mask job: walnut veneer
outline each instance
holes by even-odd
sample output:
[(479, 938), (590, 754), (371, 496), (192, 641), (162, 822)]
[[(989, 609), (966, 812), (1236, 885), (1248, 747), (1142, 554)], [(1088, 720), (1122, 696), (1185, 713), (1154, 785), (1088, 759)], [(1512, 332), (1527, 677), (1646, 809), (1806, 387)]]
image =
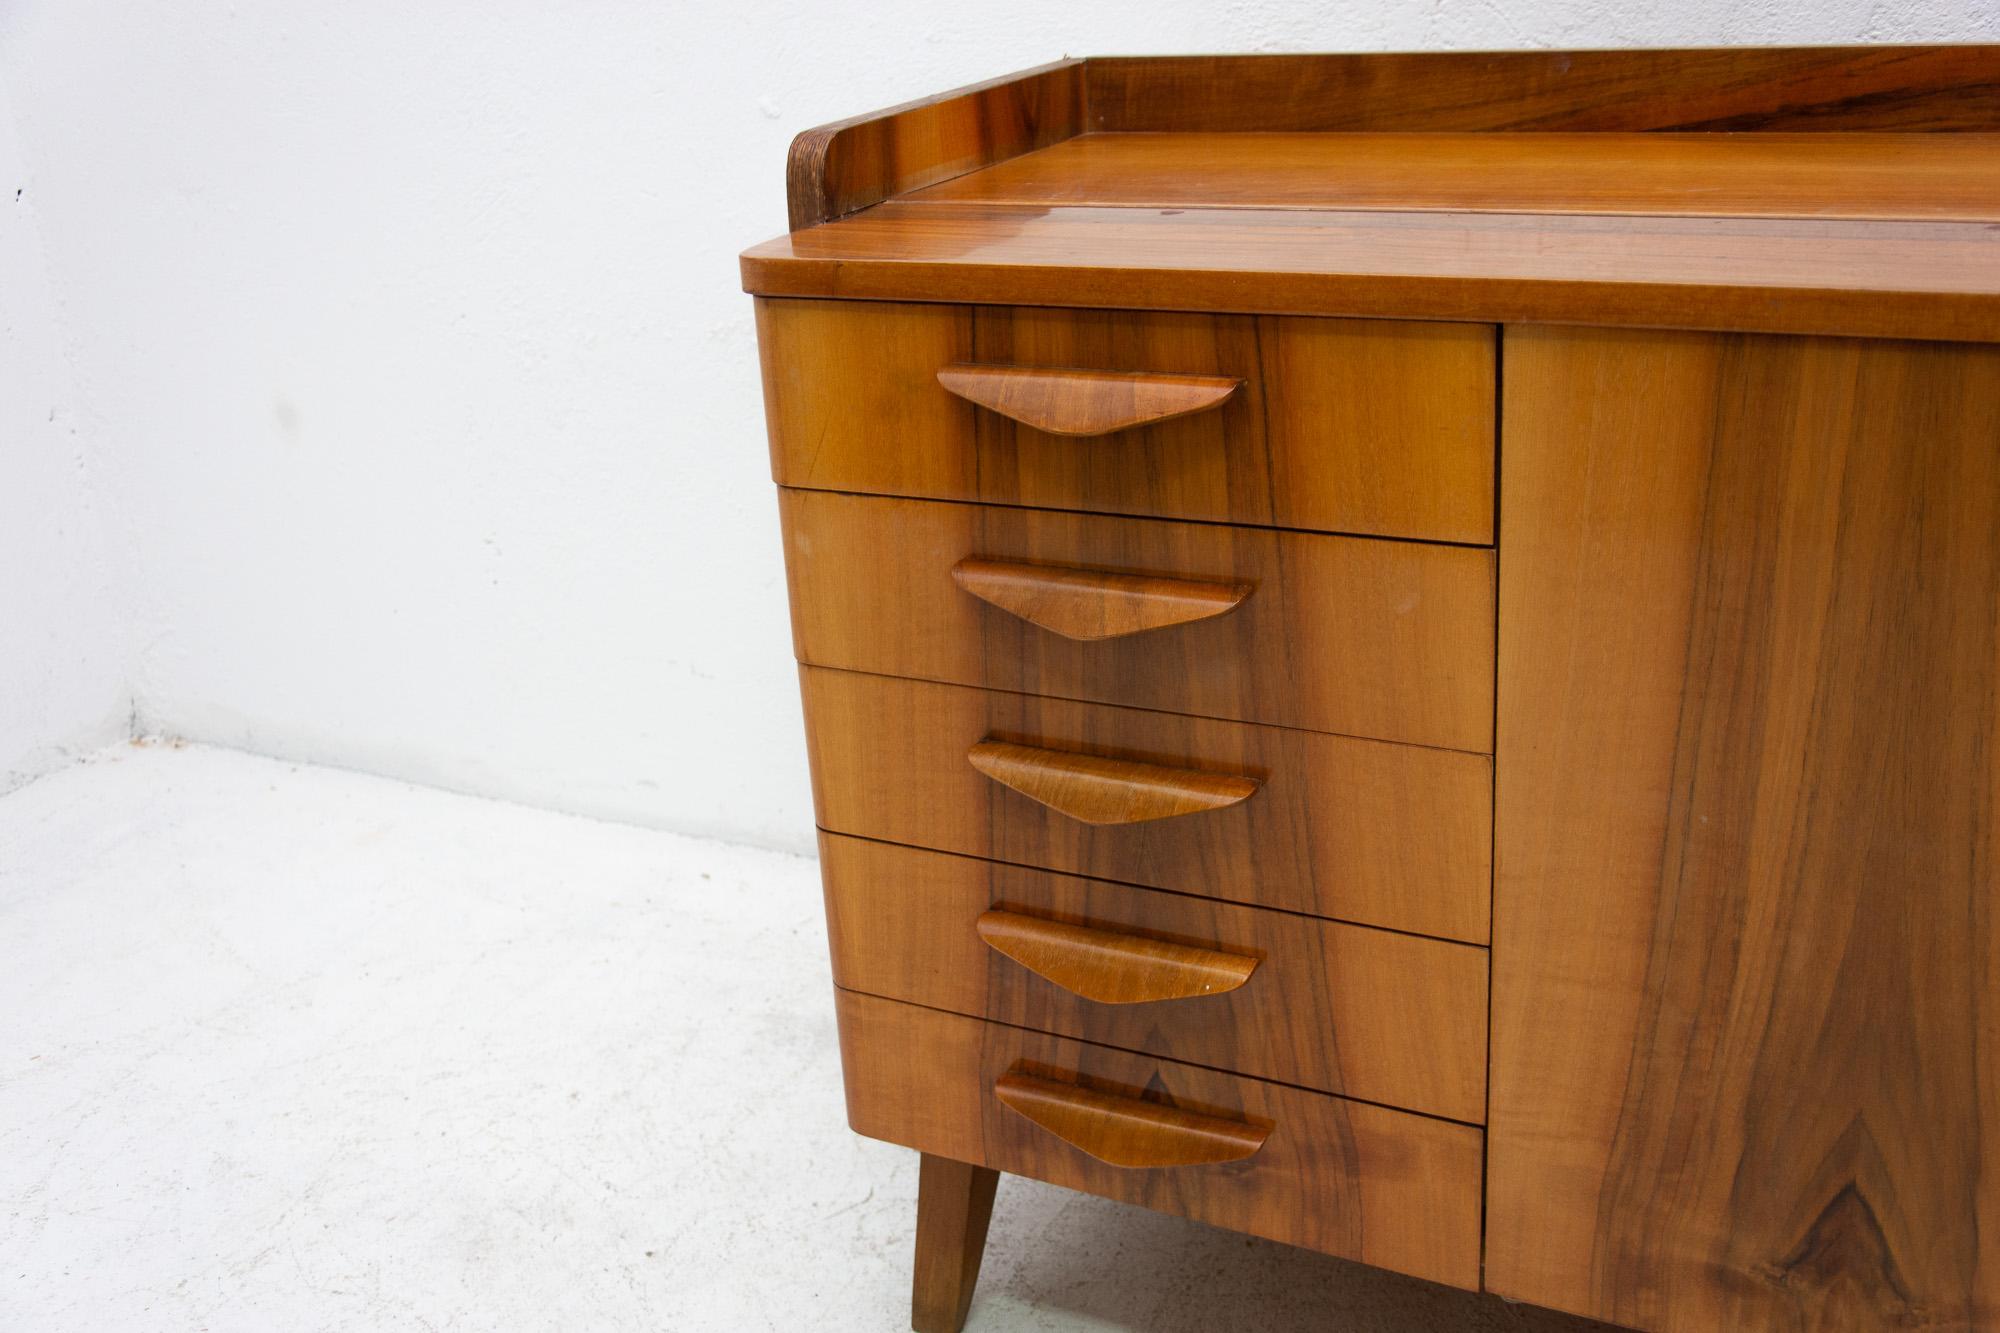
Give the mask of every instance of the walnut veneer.
[(1416, 1275), (1645, 1329), (2000, 1329), (2000, 537), (2000, 47), (1074, 60), (801, 135), (791, 159), (792, 234), (747, 252), (805, 709), (851, 1125), (921, 1152), (913, 1327), (955, 1331), (967, 1319), (998, 1173), (1016, 1173)]

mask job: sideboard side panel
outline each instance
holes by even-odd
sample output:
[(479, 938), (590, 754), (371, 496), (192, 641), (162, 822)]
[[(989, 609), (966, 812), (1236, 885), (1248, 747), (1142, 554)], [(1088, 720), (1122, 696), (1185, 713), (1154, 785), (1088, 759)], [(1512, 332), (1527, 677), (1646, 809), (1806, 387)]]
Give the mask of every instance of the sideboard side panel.
[(1651, 1329), (1986, 1327), (2000, 1315), (2000, 1089), (2000, 919), (1993, 835), (2000, 809), (2000, 349), (1945, 344), (1528, 328), (1505, 333), (1487, 1286), (1504, 1295)]

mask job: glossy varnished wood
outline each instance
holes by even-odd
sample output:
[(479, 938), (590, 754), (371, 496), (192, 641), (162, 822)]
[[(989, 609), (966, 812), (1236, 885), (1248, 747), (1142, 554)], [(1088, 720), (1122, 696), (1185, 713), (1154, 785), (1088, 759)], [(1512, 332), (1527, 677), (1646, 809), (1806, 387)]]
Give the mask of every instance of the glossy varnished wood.
[(960, 1333), (976, 1286), (998, 1181), (998, 1171), (928, 1154), (920, 1155), (916, 1245), (911, 1322), (913, 1333)]
[(1431, 210), (1480, 212), (2000, 220), (2000, 134), (1645, 134), (1181, 133), (1083, 135), (912, 194), (912, 201), (1051, 206), (1198, 207)]
[(1216, 408), (1242, 385), (1234, 378), (1139, 371), (1125, 372), (1008, 366), (956, 364), (939, 369), (937, 380), (949, 392), (1034, 430), (1062, 436), (1091, 437), (1127, 430)]
[(1001, 1104), (1072, 1147), (1112, 1166), (1147, 1169), (1211, 1165), (1239, 1161), (1255, 1154), (1269, 1137), (1270, 1127), (1234, 1118), (1196, 1113), (1131, 1094), (1103, 1092), (1072, 1082), (1042, 1077), (1016, 1069), (1002, 1075), (994, 1084), (994, 1094)]
[[(748, 251), (793, 598), (852, 1125), (924, 1153), (914, 1322), (954, 1330), (965, 1315), (998, 1169), (1466, 1286), (1503, 1294), (1661, 1331), (2000, 1327), (1999, 1117), (2000, 891), (2000, 346), (2000, 48), (1990, 47), (1095, 59), (1057, 65), (801, 135), (789, 166), (794, 235)], [(1489, 892), (1494, 896), (1490, 1155), (1485, 1030)], [(1505, 392), (1505, 490), (1494, 486), (1495, 390)]]
[[(1482, 752), (1491, 751), (1494, 593), (1491, 551), (1235, 527), (787, 490), (780, 497), (796, 654), (812, 664), (1292, 726)], [(968, 559), (1043, 573), (984, 576), (970, 587), (960, 573)], [(1240, 592), (1233, 610), (1194, 620)]]
[(865, 207), (887, 198), (1070, 136), (1081, 127), (1083, 111), (1081, 61), (1066, 60), (802, 132), (792, 142), (786, 166), (790, 226), (796, 231)]
[[(1485, 1119), (1487, 959), (1477, 947), (823, 833), (821, 851), (835, 981), (845, 988), (1470, 1122)], [(1069, 960), (1088, 974), (1066, 980), (994, 950), (983, 923), (997, 913), (1086, 929), (1115, 939), (1194, 952), (1203, 966), (1180, 973), (1182, 990), (1212, 983), (1206, 992), (1168, 999), (1157, 973), (1119, 957)]]
[(1209, 619), (1234, 609), (1253, 590), (1250, 584), (1129, 574), (968, 556), (951, 566), (952, 581), (963, 591), (1037, 628), (1082, 642), (1096, 642)]
[[(1474, 1128), (1185, 1065), (1176, 1064), (844, 991), (837, 994), (850, 1123), (858, 1132), (946, 1157), (1028, 1176), (1462, 1287), (1478, 1285), (1480, 1131)], [(1146, 1169), (1109, 1165), (1006, 1106), (994, 1090), (1010, 1075), (1073, 1085), (1098, 1096), (1148, 1103), (1162, 1111), (1268, 1129), (1260, 1147), (1239, 1161)]]
[(760, 295), (1179, 310), (1210, 310), (1493, 322), (1567, 323), (2000, 341), (2000, 249), (1990, 224), (1863, 220), (1646, 217), (1220, 208), (1033, 207), (891, 201), (857, 216), (751, 248), (741, 259), (745, 289)]
[[(1485, 756), (808, 667), (800, 668), (819, 825), (835, 831), (1476, 942), (1486, 939), (1490, 881), (1491, 763)], [(1137, 824), (1095, 825), (1079, 821), (991, 780), (966, 762), (973, 745), (995, 740), (1257, 780), (1255, 796), (1221, 808)]]
[[(786, 486), (1151, 515), (1469, 542), (1489, 542), (1492, 529), (1494, 331), (1481, 327), (1147, 313), (811, 301), (764, 301), (757, 308), (767, 416), (775, 479)], [(1243, 387), (1211, 410), (1092, 440), (1047, 434), (968, 403), (936, 382), (939, 369), (960, 363), (1153, 372), (1240, 380)]]
[[(1048, 134), (1006, 136), (945, 170), (857, 194), (880, 207), (754, 248), (742, 258), (745, 289), (764, 295), (1589, 324), (2000, 341), (2000, 261), (1985, 225), (1903, 218), (1990, 216), (1992, 155), (1974, 139), (2000, 131), (2000, 46), (1093, 59), (1071, 74), (1076, 110)], [(1209, 170), (1174, 171), (1069, 173), (1056, 190), (1067, 201), (1120, 198), (1135, 207), (1053, 206), (1021, 183), (1060, 163), (1108, 153), (1159, 154), (1158, 133), (1252, 132), (1270, 147), (1237, 151), (1210, 137)], [(1028, 199), (1012, 206), (896, 196), (993, 167), (949, 189)], [(1344, 168), (1267, 174), (1275, 157), (1346, 152)], [(1608, 209), (1679, 217), (1408, 211), (1418, 209)], [(1338, 149), (1293, 132), (1369, 132)], [(1604, 135), (1576, 146), (1496, 132)], [(1651, 131), (1756, 131), (1687, 141)], [(1215, 208), (1261, 196), (1290, 208)], [(1596, 156), (1599, 167), (1562, 168), (1562, 154)], [(1884, 132), (1926, 132), (1924, 141), (1885, 141)], [(1812, 215), (1712, 219), (1712, 213)]]
[(1771, 131), (2000, 130), (2000, 48), (1988, 45), (1647, 50), (1100, 57), (1086, 61), (1087, 128), (1099, 130), (1484, 131)]
[(1144, 762), (1064, 749), (985, 738), (968, 748), (967, 761), (985, 777), (1070, 819), (1094, 826), (1128, 825), (1221, 810), (1250, 799), (1262, 784), (1257, 778), (1240, 774)]
[(790, 221), (796, 231), (912, 190), (1067, 138), (1083, 130), (1312, 131), (2000, 130), (2000, 56), (1992, 46), (1803, 49), (1140, 57), (1066, 60), (809, 130), (794, 139), (786, 166)]
[(984, 943), (1034, 975), (1096, 1004), (1132, 1004), (1197, 998), (1234, 991), (1248, 981), (1259, 963), (1255, 957), (1124, 930), (1111, 930), (1008, 910), (990, 909), (976, 916), (973, 929)]
[(1487, 1275), (1499, 1293), (1652, 1329), (1991, 1328), (2000, 1315), (2000, 1174), (1993, 1170), (1999, 1114), (2000, 913), (1993, 833), (2000, 783), (2000, 349), (1893, 343), (1513, 330), (1507, 335), (1492, 1126)]

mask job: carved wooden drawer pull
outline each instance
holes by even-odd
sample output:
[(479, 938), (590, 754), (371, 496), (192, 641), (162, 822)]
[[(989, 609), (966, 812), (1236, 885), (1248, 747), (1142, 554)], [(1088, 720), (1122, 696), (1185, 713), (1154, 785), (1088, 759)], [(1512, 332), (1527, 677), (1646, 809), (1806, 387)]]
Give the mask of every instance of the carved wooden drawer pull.
[(1098, 436), (1215, 408), (1231, 396), (1242, 382), (1232, 378), (1149, 372), (1124, 372), (960, 364), (944, 366), (936, 375), (940, 384), (953, 394), (1037, 430), (1063, 436)]
[(1190, 998), (1235, 990), (1246, 982), (1259, 963), (1257, 958), (1142, 936), (1061, 922), (1000, 910), (989, 910), (978, 917), (974, 927), (987, 945), (1050, 982), (1084, 998), (1104, 1004), (1125, 1004)]
[(1270, 1127), (1189, 1112), (1144, 1100), (1103, 1093), (1081, 1086), (1014, 1071), (997, 1080), (994, 1093), (1002, 1103), (1050, 1133), (1095, 1158), (1115, 1166), (1137, 1168), (1193, 1166), (1242, 1160), (1255, 1154), (1269, 1137)]
[(966, 592), (1039, 627), (1074, 640), (1091, 641), (1120, 637), (1210, 618), (1231, 611), (1252, 592), (1251, 584), (1210, 582), (1114, 573), (969, 557), (953, 567), (952, 578)]
[(1238, 775), (1175, 768), (1141, 762), (983, 739), (968, 751), (969, 762), (984, 775), (1066, 816), (1094, 825), (1129, 824), (1223, 808), (1239, 803), (1257, 792), (1260, 780)]

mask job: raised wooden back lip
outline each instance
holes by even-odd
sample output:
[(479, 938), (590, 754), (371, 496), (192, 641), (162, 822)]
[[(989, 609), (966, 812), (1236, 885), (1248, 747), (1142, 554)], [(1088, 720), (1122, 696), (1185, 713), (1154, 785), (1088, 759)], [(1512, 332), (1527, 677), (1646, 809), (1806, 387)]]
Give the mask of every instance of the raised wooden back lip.
[(806, 130), (793, 138), (787, 160), (787, 191), (791, 230), (797, 231), (865, 208), (877, 202), (1074, 136), (1082, 129), (1084, 60), (1068, 58)]
[(806, 131), (792, 141), (787, 168), (790, 226), (794, 232), (1087, 132), (1404, 130), (1725, 131), (2000, 131), (2000, 44), (1967, 45), (1693, 48), (1632, 50), (1096, 57), (1063, 60)]

